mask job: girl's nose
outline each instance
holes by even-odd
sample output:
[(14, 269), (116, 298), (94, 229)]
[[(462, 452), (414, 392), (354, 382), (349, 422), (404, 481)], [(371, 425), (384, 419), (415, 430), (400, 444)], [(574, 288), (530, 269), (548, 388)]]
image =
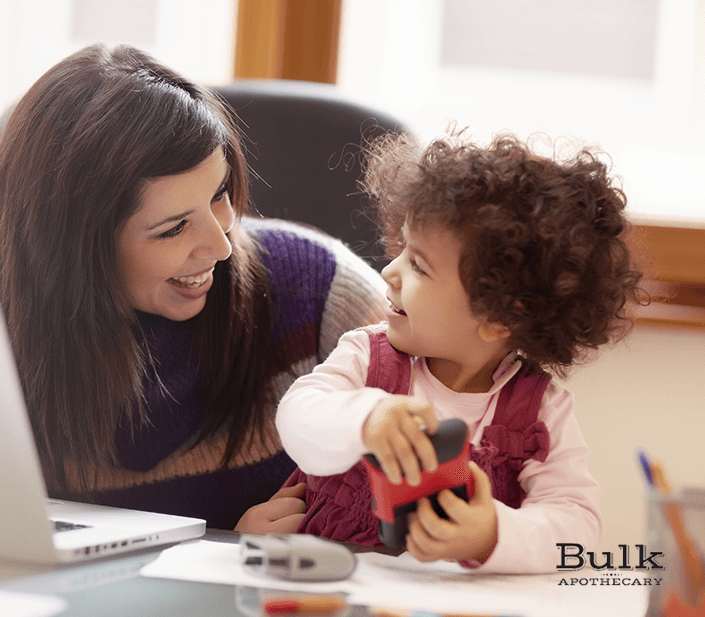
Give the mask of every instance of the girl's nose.
[(399, 283), (398, 262), (399, 257), (397, 257), (384, 267), (381, 272), (381, 275), (383, 279), (389, 286), (393, 287), (397, 287)]

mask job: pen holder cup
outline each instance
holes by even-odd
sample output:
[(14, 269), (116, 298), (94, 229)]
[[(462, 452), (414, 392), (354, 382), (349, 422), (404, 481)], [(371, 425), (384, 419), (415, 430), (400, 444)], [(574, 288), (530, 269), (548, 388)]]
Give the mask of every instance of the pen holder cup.
[(660, 552), (657, 561), (664, 569), (658, 570), (653, 568), (650, 574), (652, 580), (661, 579), (658, 585), (652, 584), (649, 590), (649, 599), (646, 617), (705, 617), (705, 538), (705, 488), (685, 488), (668, 496), (664, 496), (655, 491), (649, 494), (647, 502), (647, 527), (646, 546), (649, 552)]

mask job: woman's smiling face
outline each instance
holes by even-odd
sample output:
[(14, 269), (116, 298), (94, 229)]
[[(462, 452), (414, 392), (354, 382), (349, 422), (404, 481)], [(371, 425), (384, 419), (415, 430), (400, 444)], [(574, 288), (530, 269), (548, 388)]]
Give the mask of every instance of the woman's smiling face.
[(198, 165), (185, 173), (148, 180), (142, 195), (142, 205), (128, 221), (118, 239), (118, 265), (122, 283), (133, 308), (177, 321), (186, 320), (198, 314), (205, 307), (206, 295), (213, 282), (213, 270), (217, 261), (224, 260), (231, 256), (232, 246), (227, 235), (235, 222), (235, 215), (228, 195), (229, 167), (221, 148)]

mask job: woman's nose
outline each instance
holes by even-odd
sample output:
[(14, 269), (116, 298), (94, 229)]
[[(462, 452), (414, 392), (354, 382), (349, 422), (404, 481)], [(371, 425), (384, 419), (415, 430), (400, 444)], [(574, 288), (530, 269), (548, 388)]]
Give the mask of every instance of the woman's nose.
[(223, 206), (213, 210), (203, 231), (203, 236), (197, 250), (196, 258), (205, 259), (214, 259), (220, 261), (227, 259), (232, 252), (232, 245), (227, 235), (234, 225), (235, 220), (235, 216), (233, 211), (229, 204)]

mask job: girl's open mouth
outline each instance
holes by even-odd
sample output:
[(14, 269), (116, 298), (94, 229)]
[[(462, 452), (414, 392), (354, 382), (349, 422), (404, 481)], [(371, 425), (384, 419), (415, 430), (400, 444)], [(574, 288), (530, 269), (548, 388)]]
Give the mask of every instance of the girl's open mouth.
[(402, 310), (398, 308), (390, 301), (390, 307), (392, 311), (396, 314), (403, 316), (406, 316), (406, 313)]

